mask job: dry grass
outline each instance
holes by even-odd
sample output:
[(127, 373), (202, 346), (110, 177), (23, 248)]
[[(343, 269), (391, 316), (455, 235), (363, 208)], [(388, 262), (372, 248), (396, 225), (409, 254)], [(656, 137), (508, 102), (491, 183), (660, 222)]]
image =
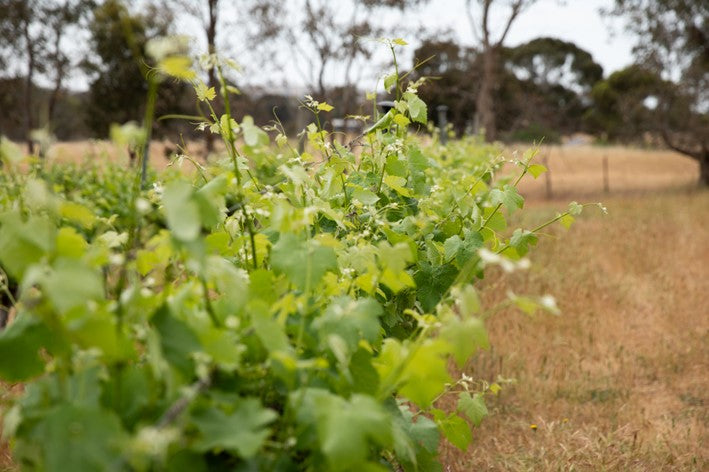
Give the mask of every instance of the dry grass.
[(532, 198), (542, 198), (546, 196), (547, 177), (551, 180), (551, 190), (554, 197), (566, 197), (575, 199), (602, 192), (604, 188), (603, 159), (607, 158), (608, 168), (608, 185), (611, 193), (639, 193), (650, 190), (674, 188), (683, 188), (696, 182), (699, 175), (698, 162), (674, 152), (662, 150), (650, 150), (620, 147), (566, 146), (546, 146), (541, 148), (537, 159), (548, 166), (550, 173), (536, 180), (526, 179), (521, 186), (522, 190)]
[[(100, 140), (86, 140), (82, 141), (64, 142), (57, 143), (50, 148), (47, 155), (48, 163), (77, 163), (89, 160), (96, 160), (106, 162), (115, 162), (129, 164), (127, 149), (120, 149), (110, 141)], [(170, 162), (171, 155), (176, 152), (181, 152), (174, 144), (160, 141), (152, 141), (150, 148), (150, 165), (158, 170), (164, 170)], [(204, 155), (204, 147), (202, 142), (191, 142), (187, 144), (187, 149), (190, 155), (199, 158)], [(215, 142), (218, 150), (223, 147), (220, 142)]]
[[(512, 312), (501, 313), (488, 323), (494, 350), (482, 354), (467, 368), (473, 376), (492, 379), (499, 375), (517, 380), (492, 401), (491, 415), (477, 433), (477, 441), (466, 454), (447, 447), (444, 452), (447, 470), (607, 470), (611, 471), (706, 470), (709, 465), (709, 334), (709, 191), (681, 191), (607, 198), (608, 217), (587, 212), (568, 233), (559, 232), (541, 241), (533, 257), (536, 268), (508, 283), (519, 293), (554, 293), (564, 313), (561, 317), (539, 316), (532, 319)], [(507, 283), (488, 281), (484, 296), (492, 302), (506, 292)], [(537, 205), (528, 217), (545, 218), (563, 203)]]

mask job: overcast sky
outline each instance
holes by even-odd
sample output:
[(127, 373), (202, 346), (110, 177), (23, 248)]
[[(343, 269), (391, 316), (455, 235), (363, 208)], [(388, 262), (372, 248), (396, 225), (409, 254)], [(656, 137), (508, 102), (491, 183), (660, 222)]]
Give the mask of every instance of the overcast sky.
[[(622, 19), (603, 18), (599, 13), (599, 9), (611, 7), (614, 0), (567, 0), (563, 2), (555, 0), (539, 0), (518, 17), (507, 37), (506, 46), (514, 46), (541, 36), (550, 36), (573, 42), (591, 53), (596, 61), (602, 65), (606, 74), (633, 63), (632, 52), (633, 37), (625, 32)], [(418, 12), (422, 22), (444, 28), (450, 28), (460, 43), (468, 45), (474, 44), (472, 31), (463, 7), (465, 0), (434, 0)]]
[[(633, 63), (632, 48), (634, 37), (625, 31), (623, 19), (603, 17), (599, 10), (613, 6), (613, 0), (539, 0), (517, 17), (505, 41), (505, 46), (514, 46), (538, 37), (549, 36), (573, 42), (591, 53), (596, 61), (603, 66), (605, 75)], [(464, 46), (477, 45), (465, 9), (466, 0), (429, 0), (426, 5), (411, 9), (402, 14), (393, 12), (385, 15), (384, 21), (396, 25), (401, 23), (420, 31), (429, 32), (424, 35), (450, 39)], [(389, 53), (384, 46), (371, 63), (374, 70), (363, 75), (358, 83), (364, 90), (372, 90), (378, 78), (386, 71), (382, 69), (384, 60), (389, 60)], [(287, 86), (293, 94), (307, 88), (293, 66), (279, 62), (280, 70), (276, 73), (289, 82)], [(498, 15), (492, 15), (493, 37), (498, 37), (504, 17), (510, 12), (508, 8), (495, 7), (492, 11)], [(405, 37), (411, 44), (400, 52), (401, 63), (408, 67), (417, 44), (415, 38)], [(332, 3), (342, 5), (342, 14), (345, 19), (349, 17), (350, 0), (331, 0)], [(258, 70), (248, 72), (249, 83), (267, 85), (258, 76)], [(337, 83), (338, 71), (331, 68), (326, 74), (330, 83)], [(501, 6), (505, 6), (506, 2), (497, 2)], [(267, 75), (274, 78), (273, 71)]]

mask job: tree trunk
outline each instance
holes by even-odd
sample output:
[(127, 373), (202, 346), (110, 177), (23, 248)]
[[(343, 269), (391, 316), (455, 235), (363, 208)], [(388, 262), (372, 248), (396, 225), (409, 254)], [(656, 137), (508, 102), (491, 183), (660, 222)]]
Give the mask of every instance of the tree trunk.
[(30, 135), (34, 127), (34, 123), (32, 110), (33, 78), (35, 66), (35, 60), (34, 47), (29, 32), (29, 23), (25, 22), (23, 30), (28, 56), (27, 73), (25, 81), (24, 108), (25, 106), (25, 137), (29, 153), (33, 155), (34, 149), (34, 144)]
[(479, 123), (483, 128), (486, 141), (490, 142), (495, 140), (496, 136), (496, 130), (493, 95), (496, 77), (495, 78), (496, 62), (496, 51), (491, 47), (486, 47), (483, 53), (483, 67), (480, 88), (476, 100), (476, 112), (479, 119)]
[(52, 124), (55, 111), (62, 85), (64, 74), (65, 72), (64, 61), (61, 54), (60, 49), (62, 34), (62, 27), (55, 27), (54, 50), (54, 54), (55, 62), (54, 66), (55, 70), (54, 86), (49, 98), (48, 109), (48, 122)]
[(699, 185), (703, 187), (709, 187), (709, 151), (704, 151), (701, 155), (699, 160), (700, 168), (700, 172)]
[[(208, 22), (206, 32), (208, 48), (208, 54), (216, 54), (216, 46), (215, 42), (216, 38), (218, 0), (208, 0)], [(215, 102), (215, 111), (220, 112), (219, 104), (221, 99), (221, 95), (219, 92), (219, 86), (215, 67), (211, 67), (208, 72), (208, 86), (213, 87), (217, 92), (217, 96)], [(205, 134), (207, 154), (212, 153), (214, 146), (214, 136), (210, 131)]]

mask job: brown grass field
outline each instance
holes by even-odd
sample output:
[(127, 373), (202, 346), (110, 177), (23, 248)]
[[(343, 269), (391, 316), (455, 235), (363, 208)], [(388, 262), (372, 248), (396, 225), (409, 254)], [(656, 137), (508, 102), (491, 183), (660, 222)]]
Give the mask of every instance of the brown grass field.
[[(557, 147), (541, 149), (551, 171), (552, 198), (547, 200), (545, 177), (521, 185), (529, 208), (520, 224), (526, 228), (548, 219), (574, 199), (580, 202), (602, 201), (609, 210), (605, 217), (596, 208), (588, 207), (569, 231), (554, 226), (531, 253), (532, 269), (503, 279), (492, 272), (482, 287), (483, 298), (489, 306), (502, 298), (509, 287), (519, 294), (554, 294), (563, 313), (560, 317), (541, 314), (531, 317), (512, 311), (498, 312), (488, 323), (493, 348), (471, 361), (465, 370), (476, 379), (512, 379), (497, 396), (487, 396), (491, 415), (474, 432), (475, 442), (465, 453), (444, 445), (442, 455), (445, 471), (499, 470), (504, 471), (709, 471), (709, 210), (709, 191), (695, 188), (699, 170), (693, 161), (669, 152), (619, 148)], [(63, 151), (59, 146), (49, 158), (63, 160), (63, 155), (76, 156), (78, 150), (70, 145)], [(608, 158), (609, 193), (603, 191), (603, 156)], [(0, 471), (12, 466), (7, 447), (0, 453)]]
[[(550, 201), (539, 199), (545, 195), (544, 177), (523, 186), (530, 208), (522, 224), (527, 227), (546, 220), (573, 199), (580, 202), (603, 201), (610, 214), (603, 216), (594, 208), (587, 208), (570, 230), (554, 228), (531, 254), (533, 269), (498, 281), (494, 275), (484, 284), (483, 295), (491, 306), (511, 288), (517, 293), (555, 295), (563, 314), (529, 317), (514, 311), (499, 312), (488, 323), (493, 348), (474, 359), (465, 370), (473, 377), (493, 381), (498, 377), (515, 380), (490, 400), (490, 416), (475, 433), (475, 442), (465, 454), (451, 447), (444, 447), (444, 471), (496, 470), (507, 471), (700, 471), (709, 469), (709, 229), (709, 191), (696, 189), (697, 167), (692, 161), (671, 153), (612, 148), (553, 148), (548, 159), (555, 198)], [(603, 193), (602, 157), (609, 159), (610, 193)]]

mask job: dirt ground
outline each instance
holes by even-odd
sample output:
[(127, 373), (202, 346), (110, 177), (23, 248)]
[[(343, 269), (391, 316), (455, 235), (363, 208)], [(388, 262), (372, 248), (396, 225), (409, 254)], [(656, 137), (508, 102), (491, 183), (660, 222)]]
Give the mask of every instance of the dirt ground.
[[(490, 307), (510, 289), (519, 294), (554, 294), (563, 312), (562, 316), (538, 315), (531, 317), (511, 311), (498, 312), (488, 323), (493, 348), (470, 362), (465, 372), (477, 379), (506, 381), (498, 397), (489, 397), (490, 415), (474, 433), (475, 443), (464, 453), (446, 445), (442, 452), (445, 471), (497, 470), (506, 471), (700, 471), (709, 469), (709, 236), (709, 191), (697, 190), (698, 167), (693, 161), (671, 152), (608, 147), (555, 147), (543, 147), (539, 157), (550, 169), (549, 178), (527, 179), (521, 187), (529, 208), (520, 224), (529, 228), (549, 218), (573, 200), (581, 202), (602, 201), (610, 213), (604, 217), (596, 208), (587, 208), (570, 230), (551, 228), (532, 253), (532, 269), (503, 279), (492, 274), (484, 284), (483, 298)], [(61, 162), (86, 153), (87, 143), (58, 144), (49, 154), (49, 159)], [(94, 155), (112, 159), (128, 159), (103, 142), (88, 143)], [(155, 144), (156, 167), (167, 165), (161, 145)], [(0, 451), (0, 470), (5, 470), (11, 463), (6, 447)], [(608, 184), (604, 184), (604, 159), (607, 163)]]

